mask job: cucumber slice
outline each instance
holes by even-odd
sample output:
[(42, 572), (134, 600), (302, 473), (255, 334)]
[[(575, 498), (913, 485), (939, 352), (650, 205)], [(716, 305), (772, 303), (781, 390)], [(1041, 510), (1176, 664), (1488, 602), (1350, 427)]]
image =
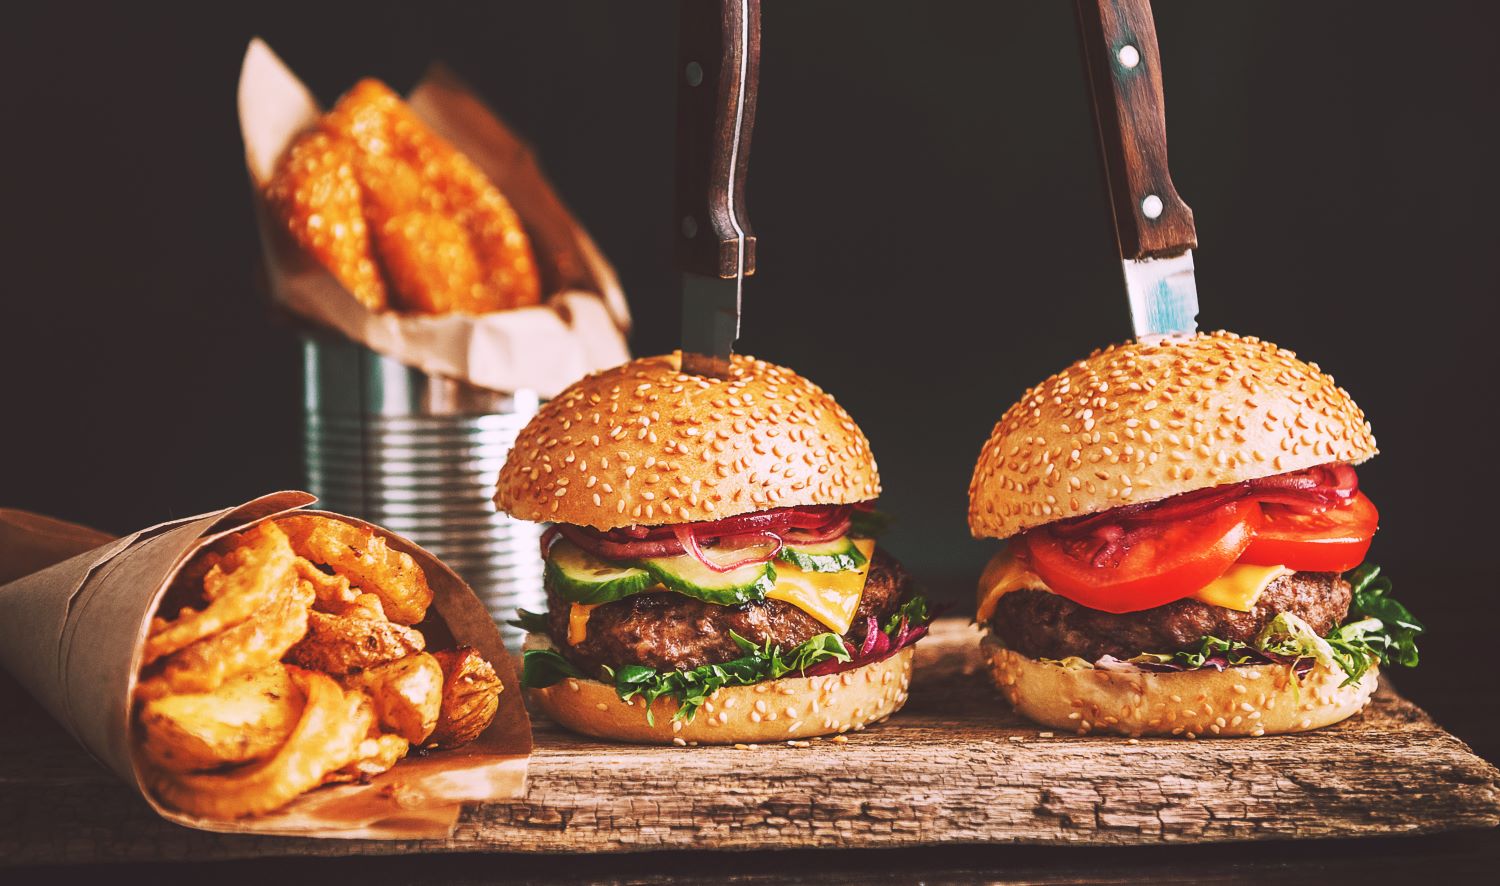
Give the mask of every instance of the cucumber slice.
[(632, 565), (614, 563), (597, 558), (566, 540), (558, 540), (550, 549), (545, 565), (544, 580), (548, 588), (554, 588), (569, 602), (584, 604), (596, 604), (610, 602), (645, 591), (656, 585), (657, 580), (645, 569)]
[(660, 583), (673, 591), (718, 605), (734, 605), (765, 600), (765, 593), (775, 585), (776, 575), (770, 562), (745, 566), (726, 573), (715, 572), (690, 555), (685, 554), (673, 557), (643, 559), (640, 563)]
[(777, 557), (803, 571), (830, 573), (857, 570), (866, 564), (867, 558), (846, 535), (832, 541), (814, 544), (784, 545)]

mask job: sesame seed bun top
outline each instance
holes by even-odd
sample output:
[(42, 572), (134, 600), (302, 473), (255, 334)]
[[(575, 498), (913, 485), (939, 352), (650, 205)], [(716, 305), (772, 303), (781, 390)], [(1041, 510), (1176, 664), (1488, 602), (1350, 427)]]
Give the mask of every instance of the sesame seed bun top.
[(1365, 415), (1348, 394), (1316, 366), (1269, 342), (1222, 331), (1151, 343), (1131, 342), (1099, 350), (1031, 389), (1004, 414), (982, 450), (970, 486), (969, 525), (974, 536), (1004, 538), (1047, 523), (1197, 490), (1336, 462), (1361, 463), (1378, 452)]
[(879, 475), (866, 437), (828, 393), (788, 369), (746, 356), (734, 356), (729, 380), (682, 373), (678, 354), (641, 358), (585, 377), (545, 404), (519, 435), (500, 476), (495, 501), (500, 509), (520, 519), (571, 523), (600, 529), (706, 521), (784, 506), (848, 504), (875, 499), (880, 493)]

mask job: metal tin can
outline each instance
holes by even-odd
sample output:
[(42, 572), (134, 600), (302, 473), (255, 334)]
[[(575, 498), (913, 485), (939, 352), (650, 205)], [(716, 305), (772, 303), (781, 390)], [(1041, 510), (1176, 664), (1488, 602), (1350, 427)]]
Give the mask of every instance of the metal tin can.
[(538, 546), (541, 526), (499, 514), (492, 501), (500, 469), (518, 434), (538, 409), (538, 397), (532, 392), (498, 393), (448, 378), (434, 377), (340, 338), (310, 334), (304, 336), (304, 463), (308, 489), (320, 498), (325, 508), (374, 522), (410, 539), (435, 554), (469, 583), (499, 623), (507, 645), (518, 651), (522, 632), (504, 623), (521, 607), (539, 611), (546, 608)]

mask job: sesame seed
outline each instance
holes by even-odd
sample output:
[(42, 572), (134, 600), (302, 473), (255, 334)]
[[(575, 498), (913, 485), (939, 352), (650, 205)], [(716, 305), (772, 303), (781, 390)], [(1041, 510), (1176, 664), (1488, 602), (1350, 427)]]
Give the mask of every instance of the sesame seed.
[(673, 744), (682, 747), (687, 747), (687, 742), (683, 738), (679, 737), (674, 737), (672, 740)]

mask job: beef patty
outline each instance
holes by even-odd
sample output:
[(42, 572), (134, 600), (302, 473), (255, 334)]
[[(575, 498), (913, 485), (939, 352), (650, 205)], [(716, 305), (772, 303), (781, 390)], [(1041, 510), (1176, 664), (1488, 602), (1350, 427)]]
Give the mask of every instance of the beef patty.
[[(672, 592), (642, 593), (599, 606), (591, 612), (584, 641), (576, 646), (567, 644), (570, 604), (554, 590), (548, 589), (549, 631), (559, 650), (586, 674), (597, 674), (600, 665), (619, 666), (633, 663), (659, 669), (685, 669), (732, 660), (744, 654), (729, 635), (730, 630), (758, 645), (768, 640), (788, 650), (829, 629), (825, 625), (790, 604), (775, 600), (732, 606), (712, 604)], [(910, 594), (910, 578), (897, 561), (877, 547), (851, 630), (844, 636), (847, 645), (858, 646), (864, 639), (868, 615), (883, 623)]]
[(1351, 585), (1336, 573), (1299, 572), (1277, 578), (1267, 586), (1251, 612), (1241, 612), (1186, 599), (1139, 612), (1115, 614), (1089, 609), (1051, 592), (1033, 589), (1011, 592), (1000, 598), (988, 628), (1009, 648), (1029, 657), (1059, 659), (1075, 655), (1091, 662), (1108, 655), (1126, 659), (1142, 653), (1170, 653), (1195, 647), (1206, 635), (1239, 642), (1250, 642), (1276, 614), (1287, 611), (1302, 618), (1322, 636), (1344, 621), (1351, 601)]

